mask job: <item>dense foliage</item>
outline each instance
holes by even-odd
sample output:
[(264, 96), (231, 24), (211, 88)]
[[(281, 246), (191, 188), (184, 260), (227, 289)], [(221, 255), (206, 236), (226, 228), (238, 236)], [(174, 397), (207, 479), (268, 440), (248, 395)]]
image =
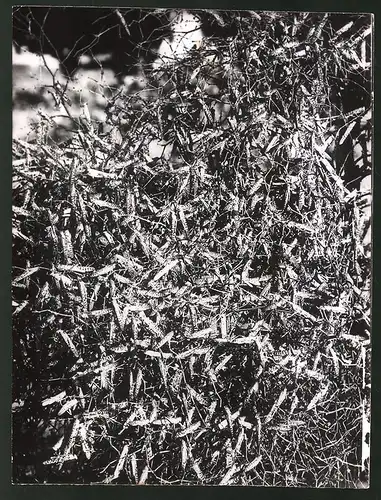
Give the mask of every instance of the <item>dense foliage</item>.
[[(131, 93), (118, 92), (109, 98), (107, 131), (102, 134), (85, 113), (69, 143), (51, 144), (42, 132), (34, 143), (13, 141), (13, 336), (14, 340), (13, 409), (14, 480), (18, 482), (96, 482), (166, 484), (225, 484), (352, 487), (368, 476), (368, 463), (364, 464), (364, 427), (369, 410), (370, 255), (363, 243), (364, 220), (360, 182), (371, 167), (367, 157), (357, 165), (354, 155), (356, 143), (367, 140), (371, 93), (369, 16), (245, 13), (209, 13), (210, 35), (182, 59), (154, 69), (144, 68), (147, 85)], [(162, 146), (163, 156), (153, 155), (150, 146), (154, 142)], [(115, 127), (123, 139), (115, 142)]]

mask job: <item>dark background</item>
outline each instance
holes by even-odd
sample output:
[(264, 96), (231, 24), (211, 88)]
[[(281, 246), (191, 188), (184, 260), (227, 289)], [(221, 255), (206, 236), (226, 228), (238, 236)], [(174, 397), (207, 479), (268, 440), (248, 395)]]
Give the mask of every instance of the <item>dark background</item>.
[[(1, 71), (0, 72), (0, 112), (1, 148), (0, 216), (2, 241), (0, 247), (0, 314), (3, 338), (2, 359), (0, 364), (1, 396), (1, 443), (0, 466), (1, 475), (0, 490), (1, 497), (7, 500), (13, 498), (82, 498), (87, 493), (94, 497), (102, 498), (110, 494), (121, 498), (131, 494), (134, 498), (155, 498), (159, 496), (176, 498), (180, 496), (193, 499), (195, 495), (218, 498), (234, 498), (241, 496), (248, 498), (258, 495), (262, 498), (286, 497), (307, 499), (312, 498), (366, 498), (381, 499), (381, 467), (380, 434), (381, 408), (380, 341), (378, 333), (380, 329), (380, 311), (378, 305), (380, 297), (380, 265), (379, 250), (381, 241), (378, 221), (380, 204), (380, 170), (377, 166), (379, 155), (377, 132), (380, 126), (377, 118), (378, 102), (375, 98), (375, 111), (373, 195), (373, 309), (372, 348), (373, 352), (372, 375), (372, 425), (371, 448), (371, 487), (367, 490), (327, 490), (258, 488), (218, 487), (152, 487), (114, 486), (108, 490), (103, 487), (82, 486), (82, 488), (73, 486), (11, 486), (11, 479), (11, 301), (10, 294), (11, 272), (11, 179), (12, 99), (11, 89), (12, 81), (11, 58), (12, 20), (12, 2), (1, 2), (0, 13), (0, 31), (1, 35), (0, 54)], [(227, 0), (213, 1), (196, 0), (185, 2), (181, 1), (135, 0), (134, 3), (123, 2), (119, 7), (151, 7), (216, 8), (220, 9), (227, 8), (259, 10), (288, 10), (352, 12), (375, 12), (375, 53), (378, 54), (379, 43), (378, 34), (381, 23), (378, 16), (380, 8), (379, 2), (346, 0), (336, 1), (319, 0), (281, 2), (273, 0), (248, 2), (244, 0), (233, 2)], [(375, 57), (374, 73), (375, 91), (376, 97), (379, 84), (380, 68)], [(88, 6), (115, 6), (115, 2), (105, 0), (101, 3), (93, 0)], [(62, 5), (62, 2), (53, 2), (48, 5)], [(72, 0), (69, 5), (76, 5)], [(83, 2), (77, 4), (84, 6)]]
[(166, 12), (152, 14), (148, 11), (124, 9), (118, 10), (124, 19), (129, 32), (127, 34), (116, 13), (110, 8), (95, 8), (81, 7), (75, 9), (68, 7), (58, 7), (54, 8), (42, 6), (33, 8), (31, 12), (29, 6), (14, 7), (13, 22), (13, 41), (16, 47), (27, 46), (31, 52), (48, 54), (60, 60), (62, 71), (70, 77), (78, 66), (80, 56), (85, 53), (102, 54), (109, 54), (111, 59), (104, 64), (118, 73), (122, 72), (129, 73), (138, 62), (140, 57), (146, 62), (151, 62), (155, 57), (155, 51), (164, 37), (169, 34), (168, 23), (168, 16)]

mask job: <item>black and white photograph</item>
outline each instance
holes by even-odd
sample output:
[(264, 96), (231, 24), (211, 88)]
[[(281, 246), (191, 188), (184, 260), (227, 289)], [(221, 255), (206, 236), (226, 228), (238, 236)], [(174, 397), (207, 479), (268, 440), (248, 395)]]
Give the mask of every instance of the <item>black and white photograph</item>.
[(374, 18), (368, 13), (158, 9), (115, 7), (13, 6), (12, 15), (12, 480), (13, 484), (211, 486), (361, 489), (370, 487), (372, 211)]

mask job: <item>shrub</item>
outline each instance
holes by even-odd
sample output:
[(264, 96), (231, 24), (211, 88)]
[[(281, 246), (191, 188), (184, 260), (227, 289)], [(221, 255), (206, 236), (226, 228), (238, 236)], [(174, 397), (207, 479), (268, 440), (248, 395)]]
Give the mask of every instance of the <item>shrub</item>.
[[(123, 137), (116, 145), (111, 131), (102, 134), (85, 118), (68, 143), (47, 144), (42, 134), (35, 143), (13, 141), (13, 269), (14, 403), (13, 426), (14, 480), (20, 482), (96, 482), (164, 484), (231, 484), (285, 486), (353, 486), (368, 475), (364, 447), (369, 400), (370, 255), (363, 245), (362, 192), (355, 180), (367, 172), (367, 164), (353, 170), (353, 145), (365, 136), (364, 117), (371, 110), (369, 15), (209, 13), (224, 33), (207, 39), (182, 59), (146, 72), (147, 87), (130, 94), (119, 93), (109, 98), (108, 121)], [(152, 141), (169, 145), (169, 155), (149, 154)], [(356, 99), (348, 98), (356, 87)]]

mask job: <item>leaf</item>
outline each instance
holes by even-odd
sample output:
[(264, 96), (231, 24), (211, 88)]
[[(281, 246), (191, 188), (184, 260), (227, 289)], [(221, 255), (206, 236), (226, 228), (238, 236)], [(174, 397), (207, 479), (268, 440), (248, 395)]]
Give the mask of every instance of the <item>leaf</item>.
[(324, 397), (328, 390), (330, 385), (329, 381), (326, 386), (318, 393), (316, 394), (309, 404), (307, 408), (307, 412), (308, 411), (315, 407), (320, 400)]
[(67, 263), (71, 263), (74, 258), (74, 254), (72, 242), (72, 237), (70, 231), (66, 230), (60, 232), (62, 246), (65, 260)]
[(201, 422), (195, 422), (197, 423), (193, 424), (187, 428), (177, 434), (177, 437), (180, 438), (184, 437), (195, 432), (201, 425)]
[(306, 311), (296, 304), (292, 303), (291, 303), (293, 308), (295, 312), (314, 322), (316, 322), (318, 321), (316, 317)]
[(160, 336), (158, 337), (163, 338), (164, 336), (162, 332), (158, 326), (150, 319), (147, 317), (143, 311), (140, 311), (139, 316), (139, 317), (142, 321), (154, 334)]
[(64, 441), (64, 436), (62, 436), (52, 447), (54, 451), (58, 451), (61, 447)]
[(356, 125), (356, 121), (351, 122), (349, 125), (342, 136), (339, 142), (339, 145), (342, 145), (345, 141), (355, 126)]
[(238, 469), (236, 465), (234, 463), (233, 465), (224, 476), (220, 482), (219, 485), (224, 485), (229, 484), (229, 483), (231, 479), (237, 471)]
[(199, 480), (200, 481), (204, 481), (204, 475), (201, 470), (199, 464), (196, 462), (194, 462), (192, 466), (192, 467), (196, 474)]
[(248, 472), (255, 468), (261, 462), (262, 458), (262, 456), (260, 455), (257, 457), (244, 468), (245, 472)]
[(115, 268), (115, 264), (110, 264), (112, 265), (108, 265), (96, 271), (95, 270), (91, 277), (96, 277), (101, 276), (106, 274), (110, 275), (114, 270)]
[(174, 334), (174, 332), (170, 332), (158, 343), (157, 348), (161, 349), (160, 348), (164, 345), (171, 340)]
[(279, 141), (279, 135), (275, 135), (272, 139), (268, 145), (266, 149), (266, 153), (268, 153)]
[(60, 416), (71, 409), (73, 409), (77, 406), (78, 402), (78, 400), (76, 399), (72, 399), (68, 401), (67, 401), (58, 412), (58, 416)]
[(13, 237), (17, 237), (22, 239), (32, 244), (33, 244), (33, 240), (22, 233), (17, 229), (16, 228), (12, 228), (12, 233)]
[[(230, 420), (232, 424), (237, 418), (238, 418), (240, 414), (240, 410), (239, 410), (234, 413), (230, 415)], [(221, 422), (220, 422), (218, 426), (221, 430), (227, 427), (229, 423), (227, 419), (226, 419)]]
[[(98, 170), (88, 167), (87, 172), (88, 175), (93, 178), (100, 179), (104, 178), (107, 179), (117, 179), (117, 174), (104, 172), (99, 170)], [(95, 200), (92, 201), (95, 203)], [(101, 200), (96, 200), (99, 201)]]
[(75, 357), (79, 358), (80, 357), (78, 352), (70, 337), (67, 333), (62, 330), (58, 330), (58, 332), (62, 337), (65, 342), (73, 353)]
[(188, 460), (188, 455), (186, 442), (183, 439), (181, 442), (181, 455), (182, 459), (181, 460), (183, 472), (185, 470)]
[(285, 387), (274, 404), (269, 413), (265, 419), (264, 423), (266, 424), (270, 422), (273, 418), (278, 409), (281, 405), (287, 396), (287, 390)]
[(347, 31), (353, 26), (354, 22), (352, 21), (351, 21), (345, 25), (336, 32), (335, 38), (336, 38), (341, 35)]
[(68, 461), (75, 461), (78, 459), (77, 455), (73, 454), (64, 454), (66, 455), (62, 455), (55, 457), (52, 458), (43, 462), (44, 465), (61, 464)]
[(215, 374), (217, 374), (229, 361), (233, 356), (232, 354), (227, 354), (222, 360), (214, 369)]
[(163, 357), (164, 359), (168, 359), (173, 357), (174, 356), (170, 353), (165, 353), (158, 351), (149, 350), (145, 351), (145, 353), (146, 355), (152, 357), (159, 358)]
[(59, 402), (63, 399), (64, 399), (66, 395), (66, 391), (63, 391), (58, 394), (50, 398), (48, 398), (42, 401), (42, 406), (48, 406), (55, 403)]
[(34, 267), (30, 268), (23, 273), (17, 277), (13, 279), (13, 283), (18, 283), (16, 282), (22, 281), (27, 278), (34, 274), (41, 269), (39, 268), (41, 267)]
[(137, 461), (135, 452), (131, 456), (131, 467), (132, 473), (135, 479), (135, 480), (137, 484), (139, 479), (138, 476)]
[(88, 266), (68, 265), (58, 265), (57, 268), (60, 271), (65, 271), (74, 273), (85, 274), (89, 274), (94, 272), (96, 270), (92, 267)]
[(220, 320), (221, 334), (221, 338), (225, 339), (227, 336), (227, 321), (226, 314), (222, 314)]
[(120, 211), (118, 212), (123, 212), (123, 210), (118, 206), (109, 202), (94, 198), (92, 199), (92, 203), (102, 208), (105, 208)]
[(113, 478), (116, 479), (119, 477), (120, 473), (122, 470), (125, 463), (126, 458), (129, 450), (129, 445), (127, 444), (125, 444), (120, 454), (118, 462), (113, 475)]
[(167, 264), (164, 268), (155, 275), (152, 281), (157, 281), (170, 271), (173, 268), (178, 264), (178, 259), (175, 259)]
[(125, 19), (121, 13), (119, 9), (115, 9), (115, 12), (119, 19), (123, 27), (127, 34), (127, 35), (131, 36), (131, 33), (128, 27)]
[(146, 482), (148, 477), (149, 471), (149, 470), (148, 466), (145, 466), (141, 474), (138, 484), (140, 485), (144, 485)]
[(164, 425), (177, 425), (181, 423), (182, 421), (181, 417), (165, 417), (167, 418), (157, 419), (153, 421), (152, 422), (153, 425), (163, 426)]

